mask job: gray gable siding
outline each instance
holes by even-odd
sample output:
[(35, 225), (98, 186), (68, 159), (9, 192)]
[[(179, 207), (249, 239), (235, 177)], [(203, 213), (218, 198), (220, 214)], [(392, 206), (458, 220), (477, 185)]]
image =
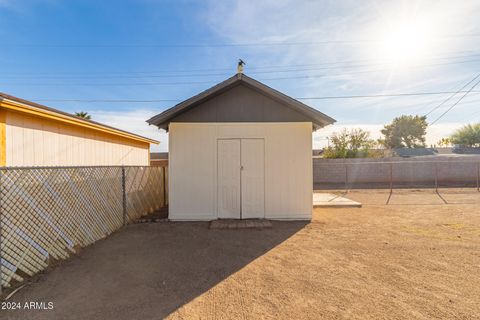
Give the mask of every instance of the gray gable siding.
[(243, 74), (237, 74), (222, 82), (178, 104), (147, 120), (148, 123), (168, 131), (169, 122), (311, 122), (313, 131), (335, 122), (335, 120), (319, 111), (304, 104)]
[(240, 84), (204, 102), (199, 104), (171, 119), (171, 122), (312, 122), (311, 118), (257, 91), (242, 84)]

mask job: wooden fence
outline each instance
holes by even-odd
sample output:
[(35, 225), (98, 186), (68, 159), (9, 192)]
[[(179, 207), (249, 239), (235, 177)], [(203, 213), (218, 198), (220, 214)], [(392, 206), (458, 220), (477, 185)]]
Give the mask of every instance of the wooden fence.
[(107, 236), (135, 219), (153, 212), (167, 205), (167, 167), (49, 167), (35, 168), (0, 168), (0, 289), (12, 286), (45, 269), (54, 261), (66, 259), (80, 248), (87, 246)]

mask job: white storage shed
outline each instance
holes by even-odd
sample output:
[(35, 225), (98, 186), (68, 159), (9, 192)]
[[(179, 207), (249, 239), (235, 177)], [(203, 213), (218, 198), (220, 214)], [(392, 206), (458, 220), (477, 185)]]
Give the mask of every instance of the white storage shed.
[(147, 122), (169, 132), (169, 218), (173, 220), (201, 220), (258, 218), (302, 220), (311, 219), (312, 207), (312, 131), (333, 123), (334, 119), (247, 76), (239, 73), (219, 84), (151, 118)]

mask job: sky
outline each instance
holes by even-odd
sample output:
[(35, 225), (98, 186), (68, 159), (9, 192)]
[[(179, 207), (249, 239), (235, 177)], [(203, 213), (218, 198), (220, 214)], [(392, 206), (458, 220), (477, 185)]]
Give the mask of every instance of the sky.
[(431, 145), (465, 124), (480, 121), (480, 85), (467, 93), (476, 83), (474, 79), (480, 71), (480, 1), (366, 1), (211, 0), (197, 1), (139, 0), (135, 1), (43, 0), (0, 0), (0, 91), (69, 112), (86, 111), (97, 121), (161, 141), (152, 151), (168, 151), (167, 133), (146, 124), (145, 120), (233, 75), (239, 58), (246, 62), (246, 74), (336, 119), (337, 123), (314, 133), (314, 148), (319, 148), (328, 143), (326, 137), (345, 128), (362, 128), (370, 131), (373, 138), (380, 138), (379, 130), (395, 117), (404, 114), (428, 115), (428, 121), (427, 144)]

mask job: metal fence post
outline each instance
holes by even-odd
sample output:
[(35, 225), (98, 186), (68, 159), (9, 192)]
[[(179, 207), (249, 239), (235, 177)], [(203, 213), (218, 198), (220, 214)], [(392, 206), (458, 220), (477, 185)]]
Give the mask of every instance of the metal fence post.
[(162, 207), (165, 207), (167, 204), (167, 200), (166, 187), (167, 189), (166, 182), (166, 167), (164, 166), (162, 167), (163, 181), (163, 202)]
[(126, 167), (122, 166), (122, 200), (123, 218), (123, 225), (126, 225), (127, 223), (127, 208), (126, 189), (126, 181), (125, 168)]
[(480, 162), (478, 162), (477, 165), (477, 191), (480, 191)]
[(390, 163), (390, 193), (394, 192), (393, 191), (393, 163)]
[(435, 189), (437, 193), (438, 191), (438, 169), (437, 162), (435, 162)]
[(348, 191), (348, 168), (346, 162), (345, 164), (345, 189), (347, 193)]

